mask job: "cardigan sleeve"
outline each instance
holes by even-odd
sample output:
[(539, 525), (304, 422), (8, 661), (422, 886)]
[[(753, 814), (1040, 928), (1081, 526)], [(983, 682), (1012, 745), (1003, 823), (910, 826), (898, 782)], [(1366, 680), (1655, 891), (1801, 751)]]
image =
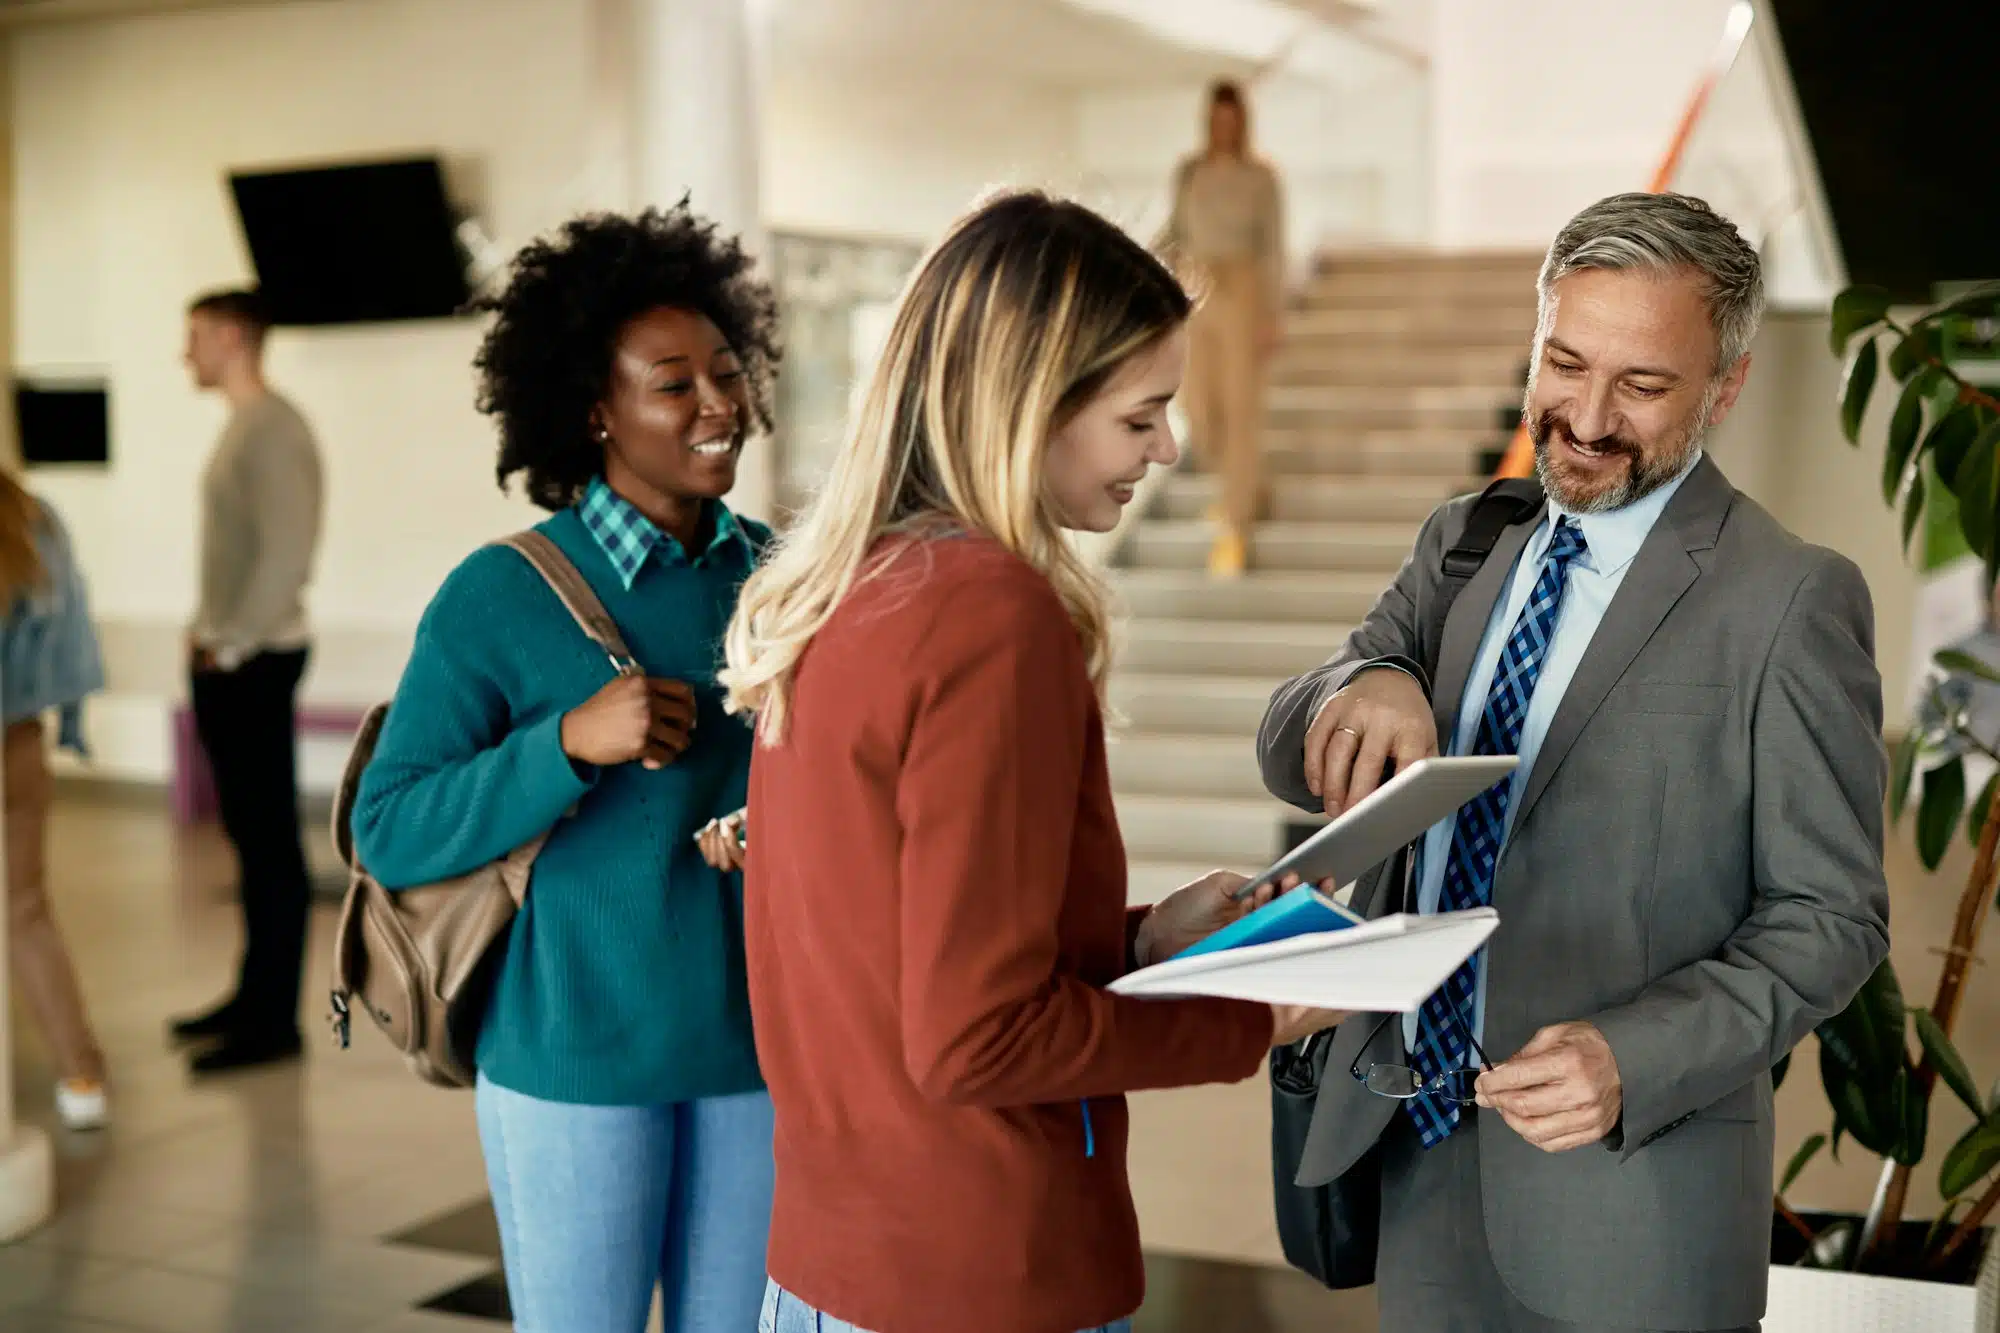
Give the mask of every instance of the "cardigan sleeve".
[(1273, 1028), (1269, 1007), (1224, 1000), (1142, 1000), (1113, 995), (1059, 970), (1059, 936), (1089, 729), (1098, 725), (1080, 644), (1067, 614), (1046, 581), (1024, 566), (977, 588), (978, 616), (941, 614), (924, 640), (916, 710), (895, 797), (903, 837), (900, 861), (901, 1020), (906, 1071), (927, 1096), (956, 1103), (1001, 1107), (1247, 1078), (1261, 1065)]

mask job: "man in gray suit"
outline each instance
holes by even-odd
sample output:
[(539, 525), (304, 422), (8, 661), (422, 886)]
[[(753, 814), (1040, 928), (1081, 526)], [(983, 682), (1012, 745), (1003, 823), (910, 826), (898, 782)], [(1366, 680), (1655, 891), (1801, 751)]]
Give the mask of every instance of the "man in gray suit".
[(1888, 950), (1881, 821), (1886, 771), (1869, 591), (1852, 563), (1799, 541), (1731, 485), (1702, 449), (1741, 391), (1764, 298), (1759, 258), (1732, 225), (1694, 198), (1624, 194), (1586, 208), (1556, 238), (1540, 275), (1540, 317), (1525, 408), (1547, 503), (1504, 531), (1433, 637), (1446, 553), (1459, 543), (1472, 501), (1453, 501), (1430, 518), (1396, 581), (1332, 661), (1275, 694), (1258, 739), (1266, 785), (1300, 808), (1338, 813), (1375, 788), (1385, 770), (1434, 754), (1519, 753), (1519, 772), (1357, 887), (1355, 905), (1370, 915), (1494, 904), (1503, 922), (1490, 945), (1412, 1016), (1353, 1016), (1335, 1032), (1297, 1180), (1325, 1185), (1379, 1146), (1382, 1194), (1377, 1280), (1384, 1331), (1754, 1328), (1765, 1309), (1773, 1161), (1772, 1064), (1853, 995)]

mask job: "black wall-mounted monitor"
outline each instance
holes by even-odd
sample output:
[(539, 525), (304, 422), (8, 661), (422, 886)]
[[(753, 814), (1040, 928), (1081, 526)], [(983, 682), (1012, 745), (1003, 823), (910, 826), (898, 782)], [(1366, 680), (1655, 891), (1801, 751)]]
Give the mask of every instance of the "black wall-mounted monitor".
[(1995, 114), (1995, 20), (1992, 5), (1971, 3), (1904, 7), (1867, 0), (1769, 0), (1849, 280), (1883, 286), (1905, 301), (1930, 301), (1937, 284), (2000, 279), (2000, 177), (1986, 148)]
[(28, 465), (67, 464), (108, 464), (110, 454), (109, 396), (103, 384), (71, 383), (45, 383), (16, 380), (13, 389), (17, 433), (23, 462)]
[(455, 233), (456, 221), (438, 159), (425, 157), (294, 170), (232, 173), (230, 185), (262, 295), (276, 325), (316, 326), (446, 318), (458, 314), (470, 295), (465, 260)]

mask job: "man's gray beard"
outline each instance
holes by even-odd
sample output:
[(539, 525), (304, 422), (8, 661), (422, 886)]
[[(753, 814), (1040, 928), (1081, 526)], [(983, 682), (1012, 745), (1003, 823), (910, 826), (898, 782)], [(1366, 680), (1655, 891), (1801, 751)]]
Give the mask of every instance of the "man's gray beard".
[[(1720, 396), (1721, 384), (1719, 376), (1706, 388), (1678, 447), (1650, 461), (1643, 458), (1629, 466), (1626, 480), (1595, 495), (1576, 495), (1569, 490), (1550, 461), (1546, 438), (1535, 442), (1535, 472), (1545, 491), (1568, 513), (1580, 515), (1614, 512), (1638, 502), (1680, 476), (1705, 444), (1709, 430), (1706, 425)], [(1524, 419), (1533, 431), (1539, 420), (1532, 410), (1534, 386), (1531, 380), (1524, 401)]]

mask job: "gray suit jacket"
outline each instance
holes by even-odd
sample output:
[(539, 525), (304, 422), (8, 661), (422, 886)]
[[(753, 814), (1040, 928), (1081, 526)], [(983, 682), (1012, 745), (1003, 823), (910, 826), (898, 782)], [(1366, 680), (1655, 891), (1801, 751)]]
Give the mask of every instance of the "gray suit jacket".
[[(1792, 537), (1705, 459), (1681, 487), (1642, 547), (1585, 654), (1525, 785), (1492, 896), (1503, 923), (1489, 945), (1485, 1049), (1501, 1060), (1546, 1024), (1587, 1019), (1609, 1039), (1623, 1083), (1623, 1125), (1605, 1146), (1549, 1155), (1523, 1141), (1496, 1113), (1477, 1117), (1487, 1237), (1498, 1271), (1527, 1306), (1555, 1320), (1662, 1328), (1707, 1328), (1754, 1323), (1765, 1310), (1773, 1167), (1772, 1065), (1822, 1020), (1843, 1008), (1887, 952), (1887, 899), (1882, 864), (1885, 763), (1869, 590), (1851, 562)], [(1269, 790), (1306, 810), (1319, 808), (1303, 782), (1303, 737), (1320, 702), (1368, 667), (1395, 659), (1429, 684), (1441, 739), (1451, 737), (1480, 639), (1512, 566), (1541, 516), (1510, 528), (1450, 611), (1432, 684), (1418, 639), (1438, 591), (1442, 554), (1459, 536), (1470, 500), (1454, 501), (1431, 516), (1398, 578), (1332, 661), (1277, 691), (1258, 737)], [(1382, 1133), (1399, 1106), (1348, 1077), (1351, 1062), (1402, 1061), (1402, 1024), (1388, 1023), (1367, 1052), (1360, 1049), (1375, 1019), (1360, 1015), (1336, 1032), (1298, 1183), (1320, 1185), (1344, 1173)], [(1407, 871), (1402, 856), (1361, 882), (1354, 902), (1370, 916), (1400, 909)]]

